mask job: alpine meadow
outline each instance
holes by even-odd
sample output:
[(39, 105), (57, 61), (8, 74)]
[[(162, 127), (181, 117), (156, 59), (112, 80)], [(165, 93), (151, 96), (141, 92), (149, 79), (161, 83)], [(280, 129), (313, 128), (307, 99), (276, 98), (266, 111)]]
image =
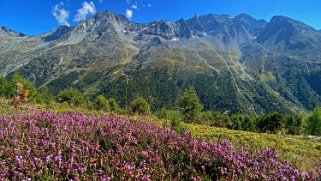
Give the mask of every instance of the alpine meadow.
[(316, 181), (321, 180), (321, 34), (320, 13), (321, 3), (316, 0), (305, 2), (301, 0), (264, 0), (257, 2), (250, 0), (195, 1), (117, 0), (68, 1), (70, 0), (24, 2), (0, 0), (0, 180), (102, 180), (191, 180)]

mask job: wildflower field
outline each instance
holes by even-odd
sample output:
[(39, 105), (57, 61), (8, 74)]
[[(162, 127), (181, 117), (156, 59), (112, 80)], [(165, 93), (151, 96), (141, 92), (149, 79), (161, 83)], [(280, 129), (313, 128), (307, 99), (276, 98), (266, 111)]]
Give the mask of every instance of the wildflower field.
[(320, 170), (316, 169), (312, 171), (303, 172), (290, 164), (279, 159), (275, 149), (261, 149), (256, 153), (238, 149), (233, 147), (231, 142), (221, 139), (216, 142), (207, 141), (196, 139), (186, 132), (179, 134), (169, 129), (161, 127), (155, 123), (145, 123), (137, 121), (131, 121), (123, 117), (108, 115), (99, 116), (95, 115), (87, 115), (75, 112), (67, 113), (56, 113), (49, 111), (31, 110), (26, 114), (19, 113), (8, 115), (1, 115), (0, 120), (0, 180), (7, 180), (90, 180), (202, 180), (315, 180), (320, 178)]
[(259, 151), (262, 147), (266, 149), (271, 148), (276, 148), (278, 155), (280, 159), (289, 161), (292, 165), (302, 170), (306, 171), (320, 167), (321, 161), (321, 138), (313, 138), (306, 136), (283, 135), (277, 134), (256, 133), (238, 130), (229, 130), (231, 129), (213, 127), (205, 125), (193, 124), (184, 124), (184, 128), (188, 130), (195, 137), (204, 139), (215, 142), (223, 138), (230, 140), (236, 148), (241, 149), (251, 150), (253, 152)]

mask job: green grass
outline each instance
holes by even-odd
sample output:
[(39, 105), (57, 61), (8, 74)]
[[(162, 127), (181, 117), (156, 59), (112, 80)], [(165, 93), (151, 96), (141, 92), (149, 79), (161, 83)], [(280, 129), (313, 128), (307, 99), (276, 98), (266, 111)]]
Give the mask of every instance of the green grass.
[(86, 114), (101, 115), (105, 114), (105, 112), (101, 111), (92, 110), (85, 107), (76, 106), (64, 103), (57, 103), (55, 102), (48, 105), (31, 103), (19, 105), (17, 108), (13, 106), (10, 104), (10, 100), (3, 98), (0, 97), (0, 115), (7, 114), (24, 113), (28, 113), (30, 109), (35, 109), (50, 110), (57, 113), (76, 112), (78, 112)]
[(0, 96), (0, 115), (7, 114), (13, 114), (18, 112), (22, 112), (23, 113), (28, 111), (29, 110), (28, 107), (24, 106), (20, 106), (17, 108), (13, 107), (15, 106), (10, 105), (10, 101), (7, 99), (1, 98)]
[(243, 131), (231, 130), (224, 128), (219, 128), (202, 125), (192, 124), (182, 124), (194, 136), (198, 138), (207, 139), (213, 141), (217, 141), (220, 137), (225, 137), (232, 141), (234, 146), (241, 149), (245, 149), (253, 151), (258, 151), (260, 147), (268, 148), (275, 147), (281, 159), (287, 160), (295, 166), (303, 170), (308, 170), (318, 168), (318, 164), (320, 164), (321, 152), (321, 139), (314, 139), (303, 136), (278, 135), (274, 134), (264, 134), (254, 133)]

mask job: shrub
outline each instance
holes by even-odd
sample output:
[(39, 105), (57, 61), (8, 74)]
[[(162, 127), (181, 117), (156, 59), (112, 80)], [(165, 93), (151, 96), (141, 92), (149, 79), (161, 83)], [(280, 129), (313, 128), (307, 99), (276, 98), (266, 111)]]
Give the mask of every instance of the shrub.
[(0, 79), (0, 96), (4, 96), (8, 98), (13, 98), (11, 97), (17, 94), (17, 89), (16, 84), (19, 83), (23, 83), (24, 81), (21, 76), (17, 73), (15, 73), (10, 83), (6, 78), (2, 77)]
[(155, 111), (155, 116), (156, 116), (160, 119), (168, 119), (167, 112), (171, 110), (164, 108), (162, 108), (162, 109), (156, 112)]
[(21, 83), (25, 81), (21, 75), (17, 72), (16, 71), (13, 75), (12, 80), (12, 84), (15, 85), (18, 83)]
[(299, 135), (304, 133), (304, 124), (303, 117), (299, 115), (293, 116), (292, 115), (287, 117), (286, 122), (287, 134), (295, 135)]
[(17, 72), (16, 71), (13, 75), (13, 76), (10, 83), (3, 77), (0, 77), (0, 96), (4, 96), (8, 98), (10, 98), (15, 95), (18, 94), (17, 89), (17, 84), (21, 84), (21, 85), (23, 88), (23, 90), (27, 90), (28, 92), (28, 97), (29, 97), (31, 101), (35, 101), (37, 94), (38, 94), (36, 86), (30, 81), (23, 79), (23, 77)]
[(37, 95), (37, 89), (36, 87), (32, 82), (24, 80), (22, 83), (23, 83), (24, 89), (29, 91), (30, 95), (29, 93), (30, 101), (36, 101), (35, 99), (37, 98), (35, 98)]
[(109, 106), (110, 110), (111, 111), (115, 113), (117, 113), (122, 112), (122, 111), (117, 101), (115, 100), (117, 99), (111, 98), (110, 98), (108, 102), (109, 102)]
[(50, 105), (54, 100), (54, 98), (50, 91), (49, 90), (47, 86), (44, 87), (39, 91), (38, 92), (36, 96), (35, 95), (35, 100), (37, 103)]
[(96, 97), (94, 101), (94, 105), (95, 109), (100, 110), (109, 111), (110, 109), (109, 101), (102, 95), (100, 95)]
[(10, 85), (6, 78), (2, 77), (0, 77), (0, 96), (9, 97), (11, 96)]
[(138, 97), (134, 99), (130, 104), (130, 108), (132, 113), (134, 113), (144, 115), (148, 115), (150, 112), (150, 106), (147, 102), (143, 97)]
[[(170, 125), (169, 125), (172, 129), (178, 131), (176, 132), (181, 133), (183, 132), (183, 128), (182, 124), (181, 124), (183, 120), (183, 116), (182, 115), (179, 111), (175, 110), (162, 109), (162, 110), (156, 113), (156, 116), (161, 119), (169, 120), (170, 121)], [(164, 125), (167, 126), (167, 124)]]
[(180, 112), (178, 111), (169, 111), (168, 113), (168, 117), (170, 121), (170, 125), (172, 129), (176, 131), (176, 132), (181, 134), (182, 133), (184, 129), (182, 125), (182, 122), (183, 118)]
[(255, 117), (248, 115), (247, 114), (244, 118), (242, 125), (242, 129), (246, 131), (248, 131), (255, 132), (256, 130), (256, 124)]
[(307, 126), (308, 133), (312, 135), (316, 135), (321, 136), (321, 108), (319, 107), (320, 108), (316, 108), (308, 118), (307, 120), (307, 124), (308, 128)]
[(214, 117), (211, 111), (205, 111), (207, 112), (202, 112), (200, 117), (201, 117), (202, 122), (204, 123), (208, 123), (213, 120), (214, 120)]
[(231, 119), (232, 125), (232, 129), (238, 130), (242, 130), (242, 126), (244, 122), (245, 116), (243, 115), (232, 115), (230, 119)]
[(228, 128), (231, 127), (231, 123), (232, 124), (228, 115), (223, 114), (219, 112), (212, 112), (212, 116), (213, 118), (210, 123), (209, 125), (217, 127), (224, 127)]
[(78, 89), (73, 88), (69, 88), (62, 91), (58, 94), (58, 101), (63, 103), (65, 102), (79, 106), (80, 105), (84, 105), (86, 102), (86, 100), (82, 93), (77, 90)]
[(269, 114), (258, 117), (257, 123), (257, 127), (259, 132), (270, 133), (276, 133), (281, 130), (284, 126), (285, 119), (283, 115), (276, 113), (272, 113), (274, 114)]

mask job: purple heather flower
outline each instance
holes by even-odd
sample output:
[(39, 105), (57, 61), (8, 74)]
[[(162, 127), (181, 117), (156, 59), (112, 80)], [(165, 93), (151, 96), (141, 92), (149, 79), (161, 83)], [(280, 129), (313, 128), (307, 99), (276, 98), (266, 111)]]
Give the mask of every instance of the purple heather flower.
[[(280, 162), (275, 149), (261, 149), (259, 153), (253, 153), (234, 148), (229, 140), (222, 140), (216, 143), (193, 138), (186, 130), (181, 135), (172, 130), (162, 128), (153, 123), (131, 122), (126, 118), (110, 115), (99, 116), (89, 115), (74, 112), (59, 114), (48, 111), (33, 110), (29, 115), (18, 114), (14, 115), (7, 115), (0, 117), (0, 139), (4, 139), (4, 145), (11, 145), (2, 148), (8, 157), (0, 161), (0, 177), (6, 180), (8, 176), (18, 176), (26, 180), (28, 175), (36, 173), (49, 173), (49, 177), (55, 178), (69, 176), (73, 179), (86, 180), (92, 179), (101, 180), (111, 180), (110, 174), (116, 179), (131, 180), (164, 180), (169, 179), (178, 180), (182, 178), (193, 178), (197, 180), (204, 177), (208, 177), (213, 173), (207, 171), (218, 170), (218, 180), (242, 180), (246, 174), (246, 179), (253, 180), (314, 180), (321, 176), (321, 170), (306, 174), (286, 162)], [(40, 129), (37, 125), (39, 120), (49, 122), (51, 127)], [(20, 131), (17, 127), (23, 127), (24, 140)], [(52, 160), (56, 164), (49, 164)], [(12, 146), (12, 142), (17, 143)], [(44, 158), (44, 162), (39, 158)]]

